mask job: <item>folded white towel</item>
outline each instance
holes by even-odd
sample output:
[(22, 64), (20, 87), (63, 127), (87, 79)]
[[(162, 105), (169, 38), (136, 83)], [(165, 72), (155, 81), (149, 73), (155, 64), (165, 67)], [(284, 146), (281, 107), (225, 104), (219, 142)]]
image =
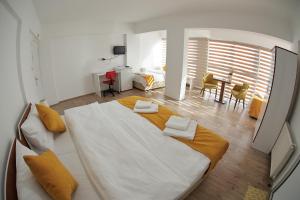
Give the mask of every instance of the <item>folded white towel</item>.
[(185, 138), (191, 140), (193, 140), (195, 136), (197, 126), (197, 122), (195, 120), (191, 120), (191, 121), (188, 128), (184, 131), (170, 128), (166, 127), (163, 131), (163, 134), (167, 136), (172, 136)]
[(147, 101), (137, 100), (135, 106), (135, 108), (142, 109), (146, 108), (150, 108), (152, 104), (152, 102), (151, 101)]
[(140, 109), (135, 107), (134, 110), (134, 112), (139, 113), (157, 113), (158, 111), (158, 104), (152, 103), (150, 107), (151, 108), (142, 108)]
[(185, 129), (186, 131), (189, 125), (191, 120), (189, 118), (185, 118), (173, 115), (173, 116), (170, 117), (168, 121), (167, 121), (165, 125), (166, 125), (166, 127), (170, 128), (184, 131)]

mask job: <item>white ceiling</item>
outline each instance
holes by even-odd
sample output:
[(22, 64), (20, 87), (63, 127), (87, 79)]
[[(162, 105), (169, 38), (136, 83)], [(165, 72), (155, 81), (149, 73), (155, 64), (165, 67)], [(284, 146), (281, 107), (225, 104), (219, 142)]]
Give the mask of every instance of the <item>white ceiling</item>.
[(294, 10), (295, 4), (300, 0), (33, 0), (37, 10), (40, 19), (42, 23), (55, 23), (80, 20), (94, 20), (126, 22), (136, 22), (149, 19), (163, 16), (215, 11), (220, 12), (246, 12), (254, 14), (256, 13), (272, 15), (277, 15), (283, 17), (290, 17), (295, 12)]

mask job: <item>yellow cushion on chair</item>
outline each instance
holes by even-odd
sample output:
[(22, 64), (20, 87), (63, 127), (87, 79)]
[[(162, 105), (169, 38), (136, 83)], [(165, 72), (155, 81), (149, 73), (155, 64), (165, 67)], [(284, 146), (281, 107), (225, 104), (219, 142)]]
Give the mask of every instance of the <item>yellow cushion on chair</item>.
[(40, 118), (43, 123), (48, 130), (54, 133), (60, 133), (65, 132), (66, 128), (64, 123), (62, 119), (59, 114), (56, 111), (49, 107), (43, 104), (36, 104), (36, 107)]
[(72, 194), (76, 189), (78, 185), (77, 181), (73, 177), (69, 172), (63, 165), (52, 151), (49, 150), (37, 156), (29, 155), (24, 157), (25, 162), (29, 167), (34, 176), (38, 182), (43, 188), (51, 197), (52, 199), (57, 200), (72, 200)]

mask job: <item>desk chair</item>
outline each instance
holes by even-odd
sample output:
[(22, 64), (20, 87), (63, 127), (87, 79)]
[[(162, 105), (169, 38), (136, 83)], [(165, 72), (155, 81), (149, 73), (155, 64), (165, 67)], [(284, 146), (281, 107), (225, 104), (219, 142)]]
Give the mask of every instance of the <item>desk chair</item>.
[(103, 95), (104, 97), (106, 92), (110, 92), (113, 96), (115, 96), (114, 93), (115, 92), (116, 92), (112, 87), (114, 84), (115, 80), (117, 76), (117, 75), (116, 71), (112, 70), (114, 71), (110, 71), (106, 72), (105, 77), (106, 77), (106, 81), (105, 79), (102, 83), (108, 85), (109, 87), (109, 89), (104, 91), (103, 90)]

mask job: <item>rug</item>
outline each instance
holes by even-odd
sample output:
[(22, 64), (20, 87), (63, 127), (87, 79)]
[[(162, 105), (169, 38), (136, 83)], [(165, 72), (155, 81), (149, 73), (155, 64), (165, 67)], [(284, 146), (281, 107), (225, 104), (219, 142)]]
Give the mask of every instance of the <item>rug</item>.
[(249, 185), (247, 191), (245, 195), (244, 200), (267, 200), (268, 196), (268, 192), (254, 187)]

